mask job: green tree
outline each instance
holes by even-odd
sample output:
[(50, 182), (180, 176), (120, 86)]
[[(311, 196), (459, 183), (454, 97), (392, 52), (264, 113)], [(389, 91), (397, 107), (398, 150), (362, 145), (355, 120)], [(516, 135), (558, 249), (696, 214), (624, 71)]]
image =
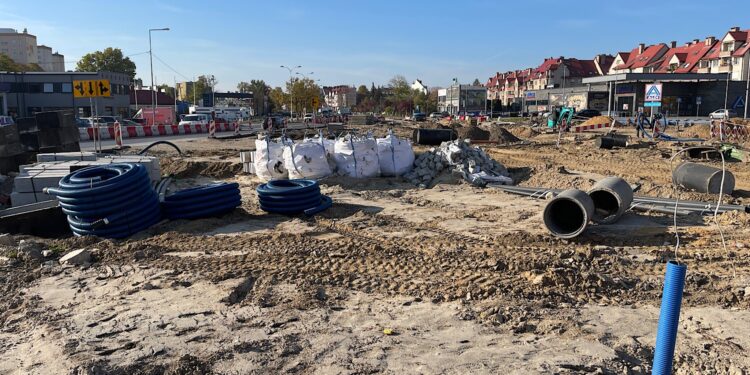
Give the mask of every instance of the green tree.
[(312, 79), (306, 78), (301, 79), (295, 79), (287, 83), (287, 92), (292, 94), (292, 98), (294, 106), (293, 110), (297, 113), (301, 113), (305, 111), (309, 112), (313, 111), (313, 99), (317, 97), (320, 104), (321, 100), (321, 89)]
[[(198, 105), (202, 99), (204, 93), (209, 93), (212, 89), (218, 82), (213, 75), (200, 75), (197, 79), (192, 85), (188, 86), (187, 93), (187, 97), (194, 105)], [(195, 99), (193, 102), (193, 97)]]
[(275, 87), (274, 89), (270, 90), (269, 94), (269, 98), (273, 106), (273, 110), (281, 110), (285, 106), (289, 106), (289, 95), (283, 91), (281, 87)]
[(33, 63), (26, 65), (17, 63), (7, 55), (0, 53), (0, 71), (17, 72), (29, 72), (42, 71), (42, 69), (37, 63)]
[(242, 82), (238, 83), (237, 88), (239, 92), (248, 93), (253, 93), (253, 107), (255, 115), (263, 115), (269, 112), (268, 94), (272, 89), (262, 80), (252, 80), (249, 82)]
[(157, 89), (160, 91), (161, 91), (174, 98), (176, 93), (176, 92), (175, 88), (170, 86), (166, 84), (160, 84), (162, 85), (157, 85)]
[(104, 71), (122, 73), (128, 74), (130, 81), (135, 77), (136, 69), (136, 65), (128, 57), (124, 57), (122, 51), (118, 48), (109, 47), (102, 51), (96, 51), (85, 55), (77, 62), (76, 71), (83, 72), (95, 72)]

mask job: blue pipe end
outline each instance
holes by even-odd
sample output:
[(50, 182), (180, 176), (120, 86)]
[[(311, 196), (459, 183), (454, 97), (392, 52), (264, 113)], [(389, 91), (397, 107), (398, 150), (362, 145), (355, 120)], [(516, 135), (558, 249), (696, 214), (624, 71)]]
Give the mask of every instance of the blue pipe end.
[(652, 375), (671, 375), (672, 369), (681, 305), (687, 266), (680, 264), (675, 261), (669, 261), (667, 264), (659, 319), (653, 360)]

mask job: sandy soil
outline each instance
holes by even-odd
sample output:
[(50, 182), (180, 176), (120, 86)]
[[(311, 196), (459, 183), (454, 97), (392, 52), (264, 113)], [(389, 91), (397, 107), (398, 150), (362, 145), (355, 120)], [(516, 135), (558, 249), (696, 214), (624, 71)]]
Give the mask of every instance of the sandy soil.
[[(332, 177), (321, 181), (324, 192), (335, 200), (333, 208), (313, 218), (270, 215), (260, 210), (254, 190), (260, 182), (241, 172), (237, 150), (253, 149), (252, 138), (178, 142), (186, 157), (179, 158), (171, 149), (158, 149), (164, 172), (176, 174), (178, 187), (220, 179), (241, 183), (243, 206), (225, 217), (188, 221), (164, 222), (129, 239), (116, 241), (88, 238), (44, 239), (16, 236), (11, 241), (31, 240), (54, 252), (48, 259), (19, 257), (13, 245), (0, 246), (0, 328), (0, 374), (375, 374), (495, 374), (501, 371), (514, 374), (648, 374), (650, 370), (666, 259), (674, 258), (672, 216), (629, 212), (615, 225), (593, 226), (577, 240), (565, 241), (550, 237), (540, 219), (544, 201), (478, 188), (447, 178), (431, 189), (418, 189), (398, 178), (351, 179)], [(750, 310), (750, 214), (736, 212), (720, 215), (729, 250), (724, 251), (712, 219), (696, 216), (678, 218), (681, 244), (676, 256), (689, 266), (675, 362), (675, 374), (750, 374)], [(640, 187), (639, 194), (667, 197), (674, 195), (669, 176), (671, 144), (639, 144), (623, 150), (597, 150), (589, 134), (566, 135), (560, 148), (555, 147), (557, 136), (516, 124), (505, 129), (525, 142), (484, 146), (495, 159), (509, 167), (518, 185), (587, 188), (600, 176), (617, 175)], [(732, 203), (750, 204), (750, 169), (746, 163), (728, 164), (737, 179), (737, 192), (725, 198)], [(58, 265), (56, 258), (77, 247), (93, 250), (94, 262), (83, 267)], [(682, 192), (681, 198), (716, 200), (708, 195)], [(394, 130), (406, 137), (415, 125), (405, 124)], [(385, 128), (366, 127), (382, 135)]]

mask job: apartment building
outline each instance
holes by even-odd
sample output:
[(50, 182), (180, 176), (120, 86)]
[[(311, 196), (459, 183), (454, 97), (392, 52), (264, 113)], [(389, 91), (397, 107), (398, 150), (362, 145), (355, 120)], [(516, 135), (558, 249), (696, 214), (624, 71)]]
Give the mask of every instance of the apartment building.
[(615, 56), (614, 61), (609, 71), (609, 74), (628, 73), (652, 73), (654, 68), (658, 65), (654, 64), (660, 60), (669, 49), (669, 46), (663, 43), (647, 46), (641, 42), (639, 45), (629, 52), (618, 52)]
[(741, 31), (738, 27), (732, 27), (724, 36), (721, 40), (717, 41), (704, 57), (700, 59), (698, 73), (730, 73), (732, 80), (748, 80), (748, 65), (750, 61), (750, 30)]
[(19, 64), (38, 64), (44, 71), (51, 72), (61, 72), (65, 71), (64, 60), (64, 56), (58, 53), (53, 53), (52, 48), (44, 45), (37, 45), (37, 37), (28, 33), (25, 28), (20, 34), (15, 29), (7, 28), (0, 28), (0, 53), (7, 55), (14, 61)]
[(357, 95), (356, 88), (352, 86), (342, 85), (336, 86), (324, 86), (323, 89), (326, 106), (334, 110), (339, 110), (343, 108), (351, 108), (355, 106), (357, 102)]

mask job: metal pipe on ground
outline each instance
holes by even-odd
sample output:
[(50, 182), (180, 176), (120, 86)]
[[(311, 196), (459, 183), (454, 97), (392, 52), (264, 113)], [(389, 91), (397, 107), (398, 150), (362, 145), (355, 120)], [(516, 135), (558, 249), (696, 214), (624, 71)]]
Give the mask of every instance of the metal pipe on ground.
[(603, 149), (611, 149), (615, 147), (626, 147), (627, 145), (628, 137), (624, 135), (618, 134), (608, 134), (595, 139), (595, 147)]
[[(675, 168), (672, 174), (673, 180), (678, 186), (688, 189), (703, 193), (719, 194), (722, 183), (722, 170), (714, 167), (696, 163), (688, 162), (683, 162)], [(726, 171), (724, 177), (723, 194), (732, 194), (735, 186), (735, 179), (733, 175), (730, 171)]]
[(447, 141), (451, 141), (457, 139), (457, 135), (454, 130), (450, 129), (414, 129), (412, 137), (413, 143), (421, 145), (439, 145), (443, 142)]
[(562, 192), (550, 201), (546, 206), (543, 213), (543, 220), (546, 227), (554, 236), (567, 239), (576, 237), (582, 233), (586, 228), (594, 212), (594, 203), (589, 195), (582, 191), (577, 189), (570, 189)]
[(595, 184), (588, 192), (594, 204), (595, 210), (591, 221), (602, 224), (608, 224), (617, 221), (631, 206), (633, 199), (633, 192), (631, 187), (624, 179), (617, 177), (606, 177)]

